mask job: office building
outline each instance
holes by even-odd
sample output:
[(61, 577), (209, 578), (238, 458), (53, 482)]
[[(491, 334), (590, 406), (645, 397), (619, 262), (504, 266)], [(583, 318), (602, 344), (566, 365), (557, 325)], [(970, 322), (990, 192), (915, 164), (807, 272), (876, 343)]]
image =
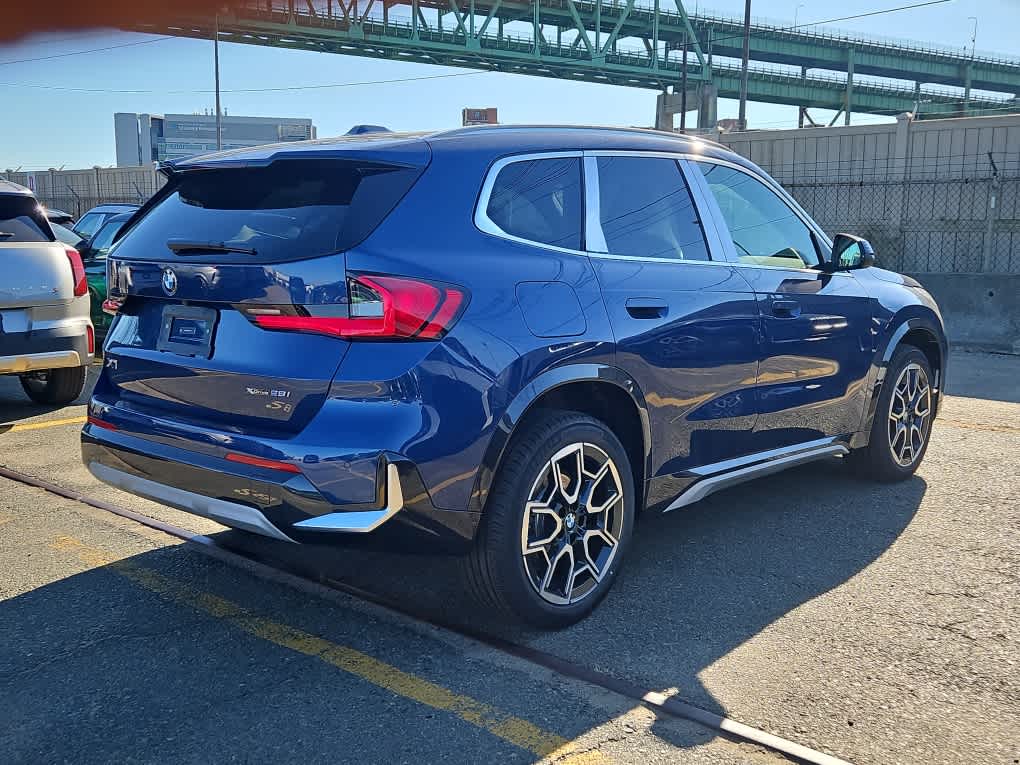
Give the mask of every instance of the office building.
[[(117, 166), (135, 166), (196, 155), (216, 151), (216, 118), (214, 114), (172, 114), (158, 115), (117, 112), (114, 116)], [(221, 142), (223, 150), (280, 142), (304, 140), (316, 137), (316, 128), (308, 118), (255, 117), (223, 115), (221, 119)]]

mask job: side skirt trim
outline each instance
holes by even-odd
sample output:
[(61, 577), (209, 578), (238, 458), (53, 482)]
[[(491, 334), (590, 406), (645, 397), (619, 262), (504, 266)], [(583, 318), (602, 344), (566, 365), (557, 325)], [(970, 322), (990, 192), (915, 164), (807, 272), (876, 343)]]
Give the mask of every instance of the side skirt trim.
[(691, 470), (697, 476), (705, 476), (684, 490), (663, 512), (667, 512), (692, 504), (717, 491), (747, 481), (775, 473), (797, 465), (825, 458), (846, 455), (850, 451), (844, 443), (837, 443), (834, 437), (764, 452)]

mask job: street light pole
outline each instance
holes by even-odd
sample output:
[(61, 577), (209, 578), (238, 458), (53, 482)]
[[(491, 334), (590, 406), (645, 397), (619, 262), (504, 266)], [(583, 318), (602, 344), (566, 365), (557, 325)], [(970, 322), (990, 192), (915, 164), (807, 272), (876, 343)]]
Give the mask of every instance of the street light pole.
[(976, 39), (978, 22), (978, 18), (976, 16), (972, 16), (967, 18), (973, 22), (972, 37), (972, 44), (971, 57), (972, 61), (975, 57), (976, 51)]
[(216, 147), (217, 151), (222, 150), (222, 130), (221, 117), (220, 84), (219, 55), (218, 44), (219, 30), (217, 13), (214, 22), (214, 68), (215, 90), (215, 115), (216, 137)]
[(746, 107), (748, 83), (749, 46), (751, 15), (751, 0), (745, 0), (744, 35), (743, 42), (738, 121), (738, 129), (743, 132), (747, 127), (746, 114)]
[(795, 30), (798, 26), (798, 20), (799, 10), (801, 7), (805, 7), (805, 3), (799, 3), (795, 8), (793, 29), (794, 28)]

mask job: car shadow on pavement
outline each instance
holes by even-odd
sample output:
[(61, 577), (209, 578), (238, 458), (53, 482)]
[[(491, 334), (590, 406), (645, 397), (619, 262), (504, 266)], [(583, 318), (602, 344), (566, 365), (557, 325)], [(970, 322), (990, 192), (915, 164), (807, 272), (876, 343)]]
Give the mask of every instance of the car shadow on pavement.
[[(23, 391), (19, 379), (16, 375), (0, 375), (0, 435), (19, 421), (38, 416), (58, 412), (65, 407), (40, 405), (33, 403)], [(77, 406), (87, 404), (93, 388), (98, 378), (102, 368), (99, 364), (93, 364), (88, 369), (85, 386), (81, 395), (73, 402), (67, 406)]]
[(703, 685), (698, 676), (712, 664), (800, 605), (840, 585), (866, 568), (894, 543), (913, 518), (927, 487), (923, 479), (916, 476), (900, 484), (877, 484), (857, 479), (839, 459), (810, 465), (724, 491), (682, 511), (641, 517), (624, 569), (606, 600), (585, 621), (561, 631), (541, 632), (486, 614), (466, 594), (458, 558), (400, 555), (356, 549), (316, 546), (297, 548), (234, 531), (221, 534), (223, 543), (317, 572), (319, 576), (368, 591), (402, 608), (436, 621), (520, 643), (655, 690), (676, 689), (678, 698), (723, 715), (726, 709)]

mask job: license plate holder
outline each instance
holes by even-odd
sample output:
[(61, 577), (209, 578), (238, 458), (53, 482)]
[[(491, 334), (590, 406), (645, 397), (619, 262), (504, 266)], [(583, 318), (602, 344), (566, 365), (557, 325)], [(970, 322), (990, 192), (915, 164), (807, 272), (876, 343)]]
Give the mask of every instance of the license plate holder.
[(162, 321), (157, 346), (158, 351), (169, 352), (195, 357), (210, 358), (212, 351), (212, 345), (218, 313), (215, 309), (196, 306), (169, 305), (164, 307), (162, 314)]

